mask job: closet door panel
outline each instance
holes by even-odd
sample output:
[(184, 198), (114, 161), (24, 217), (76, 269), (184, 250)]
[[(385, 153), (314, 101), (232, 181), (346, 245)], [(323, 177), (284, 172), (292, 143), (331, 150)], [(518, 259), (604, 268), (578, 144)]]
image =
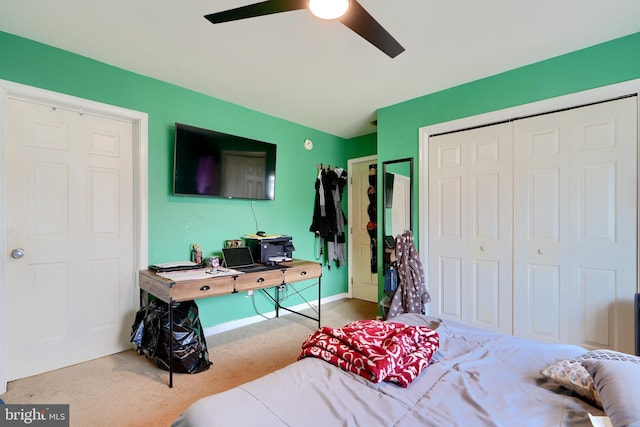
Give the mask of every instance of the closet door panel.
[(562, 312), (561, 295), (560, 266), (546, 265), (536, 265), (532, 264), (527, 267), (527, 275), (523, 283), (518, 283), (515, 285), (524, 287), (526, 296), (527, 311), (530, 315), (528, 326), (527, 335), (533, 338), (549, 341), (559, 341), (561, 337)]
[(468, 168), (469, 208), (467, 214), (469, 219), (468, 246), (468, 265), (471, 289), (469, 289), (471, 298), (467, 309), (468, 319), (472, 324), (506, 333), (512, 333), (512, 215), (513, 153), (512, 124), (506, 123), (466, 131), (469, 161)]
[(577, 183), (577, 221), (576, 240), (581, 243), (590, 243), (592, 247), (602, 244), (615, 244), (617, 223), (616, 218), (616, 162), (605, 162), (598, 164), (579, 165), (576, 175)]
[(555, 168), (549, 168), (537, 169), (529, 171), (527, 178), (527, 194), (531, 195), (527, 207), (527, 218), (531, 218), (526, 224), (527, 228), (526, 233), (528, 239), (542, 243), (559, 243), (560, 237), (560, 200), (561, 196), (560, 185), (561, 169), (557, 167)]
[[(608, 348), (633, 352), (633, 323), (632, 300), (636, 288), (637, 188), (637, 110), (635, 97), (519, 120), (514, 123), (515, 165), (514, 197), (514, 333), (521, 336), (582, 345), (588, 348)], [(549, 290), (541, 293), (545, 298), (536, 295), (544, 285), (531, 272), (542, 267), (558, 270), (556, 285), (549, 276)], [(556, 292), (559, 304), (555, 306)]]
[(438, 298), (441, 315), (451, 318), (461, 320), (462, 318), (462, 304), (463, 284), (462, 279), (463, 275), (462, 268), (463, 261), (461, 258), (445, 257), (439, 257), (437, 267), (438, 280), (436, 283), (440, 293)]
[(467, 228), (467, 187), (466, 161), (464, 139), (455, 134), (438, 137), (429, 147), (429, 208), (430, 212), (429, 229), (429, 290), (432, 298), (430, 313), (436, 313), (450, 320), (463, 321), (463, 296), (467, 294), (466, 262), (467, 244), (466, 240)]
[(571, 136), (564, 127), (562, 115), (551, 114), (515, 121), (514, 126), (514, 228), (514, 335), (555, 342), (567, 342), (570, 337), (570, 321), (573, 307), (562, 303), (571, 300), (570, 261), (570, 247), (567, 243), (570, 237), (570, 194), (569, 179), (570, 145), (565, 142)]
[(582, 296), (580, 300), (580, 312), (588, 315), (581, 316), (581, 323), (578, 327), (581, 345), (597, 348), (615, 348), (614, 333), (614, 325), (609, 316), (596, 315), (592, 316), (587, 313), (610, 313), (609, 305), (616, 300), (616, 271), (611, 269), (579, 268), (577, 272), (578, 287)]
[(462, 230), (466, 216), (463, 209), (466, 205), (466, 201), (462, 199), (464, 190), (463, 177), (452, 177), (450, 178), (442, 178), (438, 183), (438, 191), (437, 193), (439, 206), (438, 237), (451, 240), (461, 245), (463, 237)]
[(525, 335), (532, 338), (559, 342), (563, 337), (560, 329), (562, 284), (568, 281), (568, 271), (564, 272), (560, 265), (561, 252), (560, 239), (560, 203), (561, 199), (560, 182), (561, 171), (559, 167), (529, 170), (526, 174), (526, 192), (519, 192), (520, 197), (527, 197), (526, 205), (517, 207), (521, 210), (527, 209), (524, 216), (516, 211), (516, 234), (522, 236), (526, 236), (527, 248), (517, 248), (514, 253), (517, 260), (525, 256), (531, 261), (524, 265), (516, 263), (514, 267), (515, 278), (514, 285), (515, 306), (514, 323), (516, 335)]
[(461, 177), (443, 178), (438, 184), (438, 195), (440, 210), (437, 233), (443, 252), (451, 256), (438, 256), (437, 287), (440, 291), (438, 300), (442, 307), (442, 313), (455, 319), (462, 320), (462, 303), (461, 298), (465, 291), (463, 287), (463, 280), (464, 275), (462, 267), (463, 263), (461, 256), (464, 252), (464, 242), (462, 234), (465, 216), (462, 209), (467, 204), (462, 200), (463, 184)]
[(472, 280), (474, 300), (473, 315), (473, 323), (494, 328), (499, 328), (500, 324), (500, 263), (497, 261), (487, 261), (475, 260), (472, 264)]
[(512, 166), (512, 133), (510, 124), (502, 124), (484, 128), (438, 136), (429, 140), (429, 265), (432, 299), (436, 303), (435, 312), (447, 317), (495, 330), (511, 333), (512, 263), (511, 251)]
[(609, 348), (632, 353), (634, 349), (634, 333), (633, 296), (636, 290), (637, 276), (637, 140), (637, 98), (626, 98), (572, 110), (573, 133), (571, 162), (572, 228), (571, 243), (572, 279), (576, 284), (573, 299), (577, 311), (572, 341), (587, 347)]

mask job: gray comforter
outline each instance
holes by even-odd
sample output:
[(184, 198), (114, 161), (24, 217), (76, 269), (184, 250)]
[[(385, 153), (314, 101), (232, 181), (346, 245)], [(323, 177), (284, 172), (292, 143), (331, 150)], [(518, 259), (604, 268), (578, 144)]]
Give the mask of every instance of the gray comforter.
[(407, 389), (388, 383), (374, 384), (354, 374), (346, 372), (320, 359), (306, 358), (268, 375), (225, 392), (204, 398), (191, 405), (174, 423), (174, 427), (243, 426), (323, 426), (407, 426), (589, 426), (588, 412), (597, 415), (605, 415), (601, 410), (572, 395), (561, 387), (544, 381), (538, 371), (555, 361), (580, 355), (587, 350), (577, 346), (541, 343), (486, 331), (417, 314), (405, 314), (390, 320), (415, 325), (427, 325), (439, 331), (441, 343), (429, 366)]

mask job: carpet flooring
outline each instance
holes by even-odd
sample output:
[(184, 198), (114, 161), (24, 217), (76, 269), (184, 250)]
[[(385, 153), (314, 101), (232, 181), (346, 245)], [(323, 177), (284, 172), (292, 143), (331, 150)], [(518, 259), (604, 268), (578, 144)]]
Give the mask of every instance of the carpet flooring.
[[(300, 345), (317, 328), (317, 322), (292, 314), (278, 317), (207, 337), (207, 344), (212, 365), (208, 370), (195, 374), (174, 374), (173, 388), (168, 388), (168, 372), (159, 369), (149, 360), (138, 354), (133, 349), (69, 367), (10, 382), (5, 393), (0, 396), (7, 404), (70, 404), (70, 427), (112, 427), (153, 427), (170, 426), (180, 413), (192, 403), (205, 396), (223, 391), (260, 377), (294, 362), (300, 350)], [(376, 318), (378, 308), (377, 304), (355, 299), (344, 299), (322, 305), (322, 326), (340, 327), (354, 320)]]

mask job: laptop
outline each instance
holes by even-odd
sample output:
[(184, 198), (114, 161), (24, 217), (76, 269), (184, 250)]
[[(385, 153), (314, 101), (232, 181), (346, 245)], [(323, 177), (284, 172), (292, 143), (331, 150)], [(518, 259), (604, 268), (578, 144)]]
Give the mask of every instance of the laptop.
[(234, 248), (222, 248), (223, 264), (226, 268), (239, 271), (249, 272), (264, 271), (285, 268), (275, 263), (273, 265), (255, 264), (251, 251), (249, 247), (238, 247)]
[(248, 269), (256, 267), (249, 247), (238, 247), (234, 248), (222, 248), (223, 262), (225, 267), (231, 269), (237, 270)]

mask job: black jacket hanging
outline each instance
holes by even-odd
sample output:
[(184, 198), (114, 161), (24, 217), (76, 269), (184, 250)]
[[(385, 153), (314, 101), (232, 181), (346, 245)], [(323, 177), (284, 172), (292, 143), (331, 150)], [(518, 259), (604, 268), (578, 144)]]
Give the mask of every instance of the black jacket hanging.
[(313, 217), (310, 231), (314, 233), (327, 243), (328, 251), (328, 261), (336, 261), (338, 266), (346, 262), (345, 247), (346, 240), (345, 235), (345, 225), (347, 221), (341, 207), (341, 201), (344, 188), (347, 182), (347, 172), (342, 169), (329, 169), (321, 168), (315, 183), (315, 188), (316, 192)]
[(346, 222), (346, 218), (339, 205), (335, 206), (340, 202), (334, 196), (334, 191), (338, 191), (337, 195), (341, 195), (346, 184), (347, 174), (345, 170), (340, 170), (340, 175), (334, 170), (321, 168), (315, 183), (315, 189), (316, 191), (312, 223), (310, 227), (310, 231), (316, 233), (321, 237), (331, 241), (335, 240), (335, 236), (340, 236), (340, 240), (344, 241), (344, 228), (343, 226)]

